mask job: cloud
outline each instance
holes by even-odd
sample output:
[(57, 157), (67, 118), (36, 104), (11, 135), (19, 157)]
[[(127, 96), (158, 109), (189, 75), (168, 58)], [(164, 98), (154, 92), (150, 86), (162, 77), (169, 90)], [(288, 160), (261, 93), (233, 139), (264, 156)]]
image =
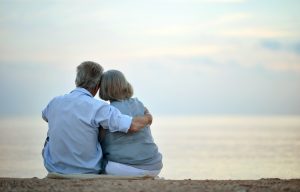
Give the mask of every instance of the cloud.
[(230, 26), (234, 26), (238, 29), (240, 24), (245, 22), (253, 17), (252, 14), (248, 13), (236, 12), (238, 13), (222, 14), (209, 18), (191, 21), (183, 23), (174, 23), (176, 24), (169, 23), (153, 28), (143, 28), (137, 31), (133, 31), (133, 35), (137, 35), (139, 33), (145, 34), (146, 36), (167, 37), (194, 37), (198, 37), (202, 35), (208, 35), (212, 37), (221, 35), (223, 30), (229, 28)]
[(167, 2), (185, 3), (243, 3), (247, 1), (245, 0), (164, 0)]
[[(172, 39), (177, 38), (184, 38), (188, 40), (193, 39), (207, 39), (212, 40), (217, 39), (222, 41), (228, 39), (235, 39), (243, 41), (246, 39), (256, 40), (265, 39), (289, 39), (294, 40), (299, 38), (299, 34), (295, 27), (288, 30), (285, 28), (279, 26), (279, 24), (275, 25), (271, 24), (267, 25), (259, 22), (260, 18), (254, 14), (250, 12), (236, 12), (232, 13), (223, 13), (208, 17), (204, 19), (199, 19), (189, 20), (186, 22), (165, 23), (165, 24), (154, 27), (144, 26), (142, 28), (138, 28), (129, 32), (130, 35), (142, 36), (156, 38)], [(270, 44), (272, 42), (263, 42), (266, 44)]]
[(296, 42), (298, 43), (293, 43), (295, 44), (291, 45), (291, 51), (292, 49), (295, 53), (300, 54), (300, 42)]
[(292, 42), (289, 41), (287, 42), (283, 40), (270, 39), (266, 39), (261, 41), (261, 46), (269, 50), (276, 51), (282, 51), (289, 52), (293, 53), (300, 54), (300, 42), (296, 42), (292, 41)]
[(287, 30), (280, 30), (263, 27), (240, 27), (242, 28), (231, 29), (227, 29), (223, 31), (222, 31), (218, 34), (225, 36), (239, 38), (277, 38), (292, 37), (296, 37), (299, 35)]
[(282, 48), (282, 44), (279, 42), (275, 40), (263, 40), (261, 43), (262, 47), (267, 48), (265, 49), (275, 50), (273, 51), (280, 50)]
[[(247, 67), (253, 67), (260, 66), (268, 70), (272, 71), (283, 72), (287, 72), (300, 73), (300, 55), (290, 51), (287, 51), (282, 44), (275, 41), (267, 45), (257, 44), (252, 44), (244, 45), (239, 48), (240, 51), (232, 49), (228, 54), (232, 60), (241, 65)], [(238, 52), (234, 57), (234, 52)], [(227, 58), (229, 56), (224, 56)]]

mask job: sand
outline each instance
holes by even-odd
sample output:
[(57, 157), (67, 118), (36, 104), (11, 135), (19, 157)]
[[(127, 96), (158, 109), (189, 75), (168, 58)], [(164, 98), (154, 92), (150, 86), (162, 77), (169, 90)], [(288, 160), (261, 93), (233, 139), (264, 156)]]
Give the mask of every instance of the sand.
[(66, 191), (75, 192), (79, 191), (88, 192), (100, 191), (107, 192), (119, 191), (126, 192), (168, 191), (177, 192), (194, 192), (198, 191), (209, 192), (267, 192), (273, 191), (294, 192), (300, 192), (300, 179), (283, 180), (279, 179), (242, 180), (155, 180), (151, 179), (137, 180), (120, 180), (98, 179), (51, 179), (47, 178), (43, 179), (33, 178), (0, 178), (0, 192), (13, 191), (43, 191), (47, 192)]

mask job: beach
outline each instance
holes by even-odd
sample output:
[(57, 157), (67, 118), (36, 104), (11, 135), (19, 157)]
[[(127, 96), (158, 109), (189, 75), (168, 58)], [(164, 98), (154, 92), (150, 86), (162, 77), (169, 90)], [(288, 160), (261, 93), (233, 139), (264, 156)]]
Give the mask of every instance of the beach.
[(98, 179), (52, 179), (46, 178), (42, 179), (36, 178), (6, 178), (2, 177), (0, 180), (0, 192), (17, 191), (23, 192), (28, 191), (39, 191), (48, 192), (70, 191), (75, 192), (79, 191), (90, 192), (97, 191), (110, 192), (114, 191), (131, 192), (163, 191), (186, 192), (202, 191), (211, 192), (226, 192), (230, 191), (235, 192), (264, 192), (277, 191), (300, 192), (300, 179), (291, 179), (287, 180), (277, 179), (242, 180), (192, 180), (188, 179), (184, 180), (155, 180), (151, 179), (133, 180), (120, 180)]

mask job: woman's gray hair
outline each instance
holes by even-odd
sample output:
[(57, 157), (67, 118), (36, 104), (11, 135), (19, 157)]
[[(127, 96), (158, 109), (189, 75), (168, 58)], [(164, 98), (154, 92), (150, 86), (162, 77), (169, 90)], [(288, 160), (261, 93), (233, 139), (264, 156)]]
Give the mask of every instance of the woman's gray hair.
[(117, 70), (110, 70), (105, 72), (104, 72), (101, 78), (100, 82), (100, 86), (99, 97), (104, 100), (114, 101), (118, 101), (131, 98), (133, 94), (133, 89), (131, 85), (126, 79), (122, 72), (121, 72)]
[(77, 68), (77, 74), (75, 82), (76, 86), (84, 88), (88, 90), (92, 90), (98, 86), (100, 82), (101, 75), (103, 74), (103, 69), (101, 65), (95, 62), (89, 61), (84, 61), (86, 62), (82, 62)]

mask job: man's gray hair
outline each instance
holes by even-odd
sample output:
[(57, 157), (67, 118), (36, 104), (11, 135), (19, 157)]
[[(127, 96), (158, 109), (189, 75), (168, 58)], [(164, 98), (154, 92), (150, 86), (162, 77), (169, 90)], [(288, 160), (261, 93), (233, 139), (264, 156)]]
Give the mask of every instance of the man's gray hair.
[(77, 74), (75, 82), (76, 86), (84, 88), (88, 90), (92, 90), (98, 86), (100, 82), (101, 75), (103, 74), (103, 69), (101, 65), (95, 62), (89, 61), (84, 61), (86, 62), (82, 62), (77, 68)]

